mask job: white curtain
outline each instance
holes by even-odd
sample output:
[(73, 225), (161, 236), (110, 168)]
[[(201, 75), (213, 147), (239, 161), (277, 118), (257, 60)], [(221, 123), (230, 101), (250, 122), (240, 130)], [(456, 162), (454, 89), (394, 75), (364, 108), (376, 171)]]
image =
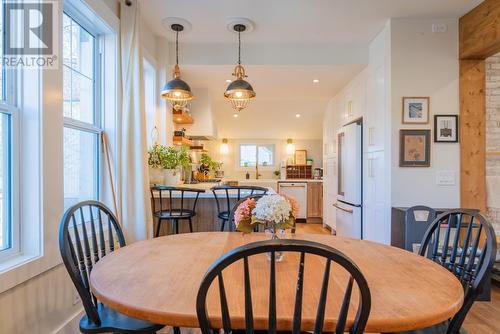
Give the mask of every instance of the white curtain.
[(128, 1), (128, 5), (125, 0), (121, 0), (121, 67), (122, 107), (120, 133), (119, 193), (118, 197), (121, 223), (128, 243), (146, 239), (152, 235), (152, 219), (149, 195), (149, 176), (147, 164), (146, 123), (144, 100), (143, 62), (140, 37), (140, 30), (141, 18), (137, 0)]

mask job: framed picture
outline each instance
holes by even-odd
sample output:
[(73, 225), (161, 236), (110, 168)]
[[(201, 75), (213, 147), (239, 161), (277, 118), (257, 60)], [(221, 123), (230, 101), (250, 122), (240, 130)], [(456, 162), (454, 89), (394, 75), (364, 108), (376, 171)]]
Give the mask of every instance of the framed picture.
[(294, 158), (295, 160), (295, 165), (306, 165), (307, 163), (307, 150), (297, 150), (296, 149)]
[(434, 142), (447, 143), (458, 143), (458, 115), (434, 115)]
[(402, 124), (429, 124), (429, 117), (430, 101), (429, 97), (402, 97)]
[(431, 137), (430, 130), (401, 129), (400, 132), (400, 160), (399, 167), (430, 167), (430, 153)]

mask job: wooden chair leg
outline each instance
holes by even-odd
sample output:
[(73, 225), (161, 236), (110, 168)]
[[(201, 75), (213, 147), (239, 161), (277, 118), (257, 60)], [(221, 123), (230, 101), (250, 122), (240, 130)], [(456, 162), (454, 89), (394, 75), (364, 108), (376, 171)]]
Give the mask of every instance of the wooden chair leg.
[(189, 218), (189, 224), (190, 232), (193, 233), (192, 218)]

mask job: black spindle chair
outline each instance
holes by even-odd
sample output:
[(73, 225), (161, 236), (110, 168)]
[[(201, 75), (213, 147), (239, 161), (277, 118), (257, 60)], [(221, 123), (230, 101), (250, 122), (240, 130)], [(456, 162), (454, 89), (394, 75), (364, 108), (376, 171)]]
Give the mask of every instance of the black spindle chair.
[(409, 251), (414, 251), (414, 244), (420, 244), (424, 235), (428, 228), (435, 219), (436, 217), (436, 211), (429, 207), (420, 205), (411, 207), (406, 210), (405, 225), (405, 249)]
[(65, 266), (77, 290), (85, 310), (85, 314), (80, 321), (80, 332), (85, 333), (135, 333), (148, 334), (155, 333), (165, 326), (132, 318), (117, 312), (100, 303), (91, 292), (89, 282), (90, 274), (94, 265), (104, 256), (112, 252), (117, 248), (125, 246), (125, 239), (115, 216), (107, 207), (96, 201), (84, 201), (73, 206), (66, 211), (60, 223), (59, 240), (60, 252)]
[(218, 213), (218, 217), (221, 221), (221, 226), (220, 231), (224, 231), (225, 225), (230, 219), (230, 213), (232, 208), (231, 203), (231, 194), (236, 194), (235, 200), (240, 202), (240, 200), (252, 195), (257, 194), (265, 195), (268, 191), (268, 188), (255, 186), (234, 186), (224, 185), (222, 186), (216, 186), (211, 188), (211, 189), (216, 200), (217, 209)]
[(442, 334), (454, 334), (466, 332), (461, 326), (474, 302), (484, 289), (490, 278), (490, 273), (496, 257), (496, 239), (495, 232), (492, 226), (477, 210), (458, 209), (443, 213), (437, 217), (427, 230), (423, 238), (419, 254), (428, 258), (442, 266), (454, 274), (461, 283), (464, 290), (464, 301), (461, 308), (452, 319), (438, 325), (415, 331), (405, 332), (403, 333)]
[[(310, 241), (285, 239), (286, 240), (270, 240), (251, 243), (234, 249), (220, 257), (208, 270), (203, 279), (198, 292), (196, 304), (199, 324), (203, 334), (212, 334), (212, 327), (207, 312), (207, 293), (214, 280), (217, 278), (222, 318), (220, 322), (225, 333), (227, 334), (233, 331), (223, 278), (223, 271), (232, 264), (243, 259), (243, 279), (245, 302), (244, 308), (245, 314), (245, 328), (247, 334), (251, 334), (255, 332), (254, 326), (252, 296), (250, 278), (249, 257), (260, 254), (270, 253), (270, 271), (268, 333), (277, 334), (276, 283), (276, 264), (275, 260), (276, 252), (295, 252), (300, 253), (300, 257), (297, 280), (293, 322), (290, 329), (293, 334), (301, 333), (303, 286), (306, 254), (312, 254), (325, 258), (325, 268), (323, 276), (314, 329), (314, 333), (321, 334), (323, 329), (328, 290), (331, 272), (331, 262), (336, 263), (345, 269), (349, 275), (335, 328), (335, 334), (343, 333), (347, 330), (352, 334), (358, 334), (363, 333), (371, 309), (371, 296), (367, 282), (360, 270), (351, 260), (338, 250), (325, 245)], [(354, 321), (349, 330), (346, 327), (349, 307), (354, 281), (359, 289), (359, 302)]]
[[(205, 190), (189, 188), (166, 186), (153, 186), (150, 188), (153, 205), (153, 217), (157, 217), (158, 221), (157, 227), (155, 233), (155, 237), (159, 236), (161, 225), (164, 220), (171, 222), (175, 234), (179, 234), (179, 221), (186, 220), (189, 222), (189, 226), (190, 232), (193, 232), (192, 218), (196, 215), (196, 206), (200, 193), (204, 193)], [(193, 199), (194, 198), (193, 204), (189, 209), (187, 206), (189, 200)], [(159, 200), (159, 208), (157, 211), (156, 200)], [(168, 192), (168, 197), (163, 196)]]

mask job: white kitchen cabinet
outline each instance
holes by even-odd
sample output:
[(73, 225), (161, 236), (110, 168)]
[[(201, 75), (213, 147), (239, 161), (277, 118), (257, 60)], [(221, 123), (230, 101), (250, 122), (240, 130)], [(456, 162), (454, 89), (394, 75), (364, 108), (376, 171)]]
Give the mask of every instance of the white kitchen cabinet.
[(386, 188), (388, 175), (385, 171), (385, 151), (363, 153), (364, 166), (363, 175), (363, 237), (364, 239), (387, 244), (390, 242), (390, 220), (388, 207), (390, 207), (386, 196), (387, 190)]
[(329, 226), (332, 230), (336, 229), (336, 210), (333, 205), (336, 201), (337, 187), (337, 157), (325, 159), (324, 163), (323, 186), (323, 224)]
[(387, 111), (386, 110), (385, 72), (385, 66), (382, 65), (372, 69), (370, 69), (367, 80), (367, 89), (366, 93), (367, 97), (367, 101), (364, 122), (364, 152), (370, 152), (378, 151), (384, 149), (384, 142), (386, 134), (385, 124)]

